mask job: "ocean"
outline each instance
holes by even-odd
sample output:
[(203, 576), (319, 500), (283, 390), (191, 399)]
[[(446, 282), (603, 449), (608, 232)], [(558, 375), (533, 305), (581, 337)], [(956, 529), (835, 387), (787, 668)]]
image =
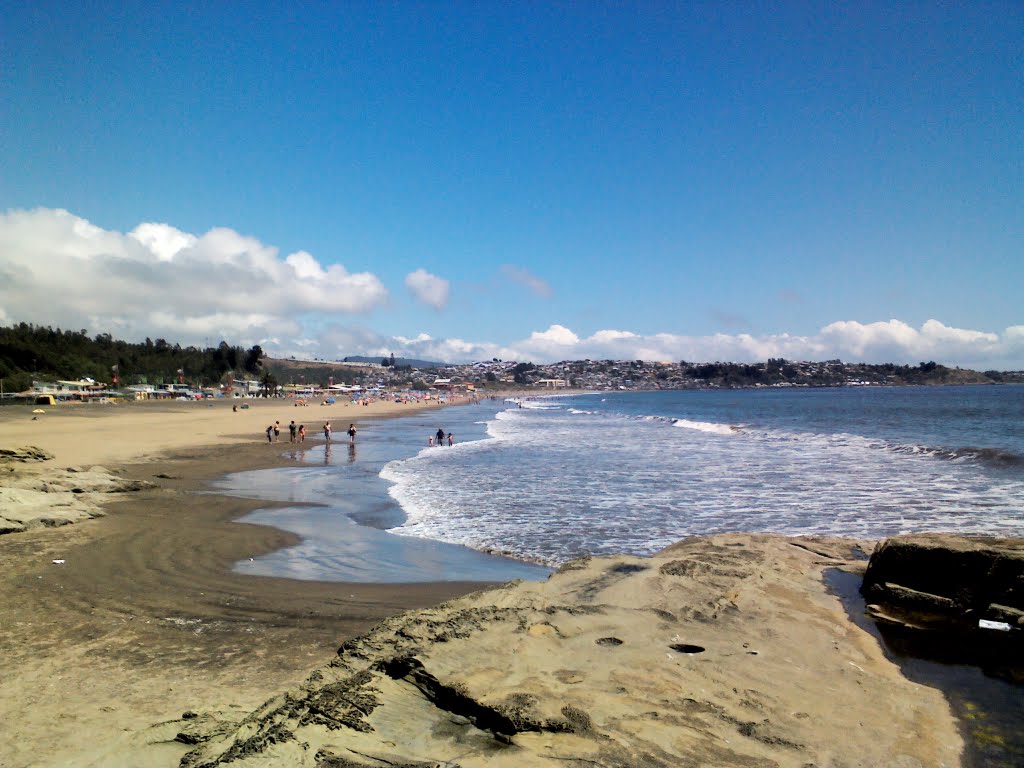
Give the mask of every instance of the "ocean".
[[(938, 531), (1024, 537), (1024, 385), (1005, 386), (790, 389), (622, 392), (490, 401), (365, 425), (355, 448), (336, 442), (328, 455), (321, 443), (293, 451), (296, 467), (234, 475), (224, 480), (220, 489), (299, 505), (259, 511), (245, 519), (295, 531), (304, 537), (302, 545), (238, 565), (245, 572), (334, 580), (402, 580), (544, 578), (551, 568), (583, 554), (650, 554), (686, 536), (732, 531), (836, 535), (873, 539), (901, 533)], [(427, 438), (439, 427), (455, 434), (455, 446), (427, 446)]]

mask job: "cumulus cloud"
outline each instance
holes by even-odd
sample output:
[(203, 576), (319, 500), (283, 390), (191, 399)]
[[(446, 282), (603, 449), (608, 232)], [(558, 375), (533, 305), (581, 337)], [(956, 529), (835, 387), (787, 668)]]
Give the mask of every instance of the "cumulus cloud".
[(1, 257), (0, 304), (10, 317), (44, 324), (108, 332), (126, 339), (160, 335), (190, 344), (211, 337), (245, 341), (300, 334), (296, 317), (305, 313), (363, 313), (387, 301), (387, 292), (379, 278), (369, 273), (350, 273), (341, 265), (322, 266), (312, 255), (301, 251), (281, 258), (277, 249), (227, 228), (215, 228), (202, 235), (189, 234), (164, 223), (143, 223), (127, 234), (105, 230), (63, 209), (14, 210), (0, 216), (0, 251)]
[(421, 268), (405, 276), (405, 283), (410, 292), (420, 301), (439, 310), (444, 308), (447, 304), (449, 296), (450, 285), (449, 281), (432, 274)]
[(842, 359), (848, 362), (889, 362), (914, 364), (929, 360), (979, 369), (1024, 369), (1024, 326), (1011, 326), (1001, 334), (954, 328), (932, 319), (917, 329), (897, 319), (872, 323), (841, 321), (829, 324), (813, 335), (772, 334), (759, 336), (749, 334), (690, 336), (665, 333), (642, 335), (623, 330), (605, 329), (583, 338), (564, 326), (555, 324), (520, 341), (506, 344), (450, 338), (444, 339), (422, 334), (415, 337), (374, 337), (364, 354), (393, 352), (398, 356), (449, 362), (463, 362), (495, 358), (542, 363), (574, 359), (642, 359), (652, 361), (718, 361), (751, 362), (780, 357), (792, 360)]
[(532, 274), (523, 268), (508, 264), (500, 266), (500, 273), (509, 281), (526, 287), (530, 292), (539, 297), (544, 298), (550, 298), (553, 294), (553, 290), (548, 282)]

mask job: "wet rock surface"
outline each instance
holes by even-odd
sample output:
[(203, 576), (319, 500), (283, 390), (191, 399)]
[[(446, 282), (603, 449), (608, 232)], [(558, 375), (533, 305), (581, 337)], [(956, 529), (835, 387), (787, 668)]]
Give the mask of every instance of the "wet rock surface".
[(861, 591), (876, 617), (924, 628), (964, 629), (977, 626), (983, 620), (1006, 623), (1015, 628), (1024, 628), (1024, 539), (999, 539), (938, 534), (927, 534), (886, 539), (877, 546), (870, 559)]

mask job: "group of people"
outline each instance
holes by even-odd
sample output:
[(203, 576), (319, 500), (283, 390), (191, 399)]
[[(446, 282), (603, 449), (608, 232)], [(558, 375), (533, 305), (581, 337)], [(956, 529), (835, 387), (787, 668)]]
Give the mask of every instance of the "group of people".
[(446, 439), (447, 441), (447, 445), (452, 446), (454, 443), (454, 439), (452, 433), (445, 433), (443, 429), (439, 428), (435, 434), (428, 437), (428, 446), (438, 445), (439, 446), (444, 445)]
[[(306, 427), (302, 424), (297, 424), (293, 419), (288, 426), (289, 434), (289, 442), (304, 442), (306, 435)], [(265, 431), (268, 442), (271, 443), (278, 441), (281, 433), (281, 426), (279, 421), (276, 421), (267, 427)], [(323, 430), (325, 441), (330, 443), (332, 436), (332, 427), (329, 421), (324, 423)], [(350, 424), (347, 432), (349, 436), (351, 445), (355, 443), (357, 430), (354, 424)]]
[[(305, 426), (292, 420), (289, 425), (289, 441), (293, 443), (296, 442), (304, 442), (306, 434)], [(278, 440), (280, 435), (281, 429), (279, 420), (266, 428), (266, 433), (268, 442), (272, 443)]]

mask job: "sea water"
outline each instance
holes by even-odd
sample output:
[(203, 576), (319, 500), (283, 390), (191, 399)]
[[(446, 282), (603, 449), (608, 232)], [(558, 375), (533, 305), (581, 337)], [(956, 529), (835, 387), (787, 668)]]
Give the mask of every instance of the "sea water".
[[(221, 489), (275, 500), (322, 504), (263, 510), (245, 519), (293, 530), (303, 537), (302, 545), (239, 565), (242, 571), (306, 578), (374, 581), (546, 577), (548, 569), (530, 567), (515, 560), (553, 567), (584, 554), (650, 554), (689, 535), (736, 531), (853, 536), (872, 539), (901, 533), (944, 531), (1011, 536), (1024, 536), (1024, 385), (1008, 386), (791, 389), (625, 392), (489, 401), (364, 425), (353, 449), (345, 441), (331, 446), (308, 442), (290, 452), (300, 466), (231, 476)], [(438, 427), (455, 434), (453, 447), (426, 445)], [(511, 555), (512, 561), (484, 553)]]
[(733, 531), (836, 535), (871, 538), (911, 532), (944, 531), (1012, 536), (1024, 535), (1024, 386), (975, 386), (630, 392), (529, 399), (495, 414), (487, 424), (486, 437), (448, 449), (426, 449), (411, 457), (389, 462), (381, 472), (408, 519), (391, 532), (502, 552), (554, 566), (584, 554), (650, 554), (686, 536)]

